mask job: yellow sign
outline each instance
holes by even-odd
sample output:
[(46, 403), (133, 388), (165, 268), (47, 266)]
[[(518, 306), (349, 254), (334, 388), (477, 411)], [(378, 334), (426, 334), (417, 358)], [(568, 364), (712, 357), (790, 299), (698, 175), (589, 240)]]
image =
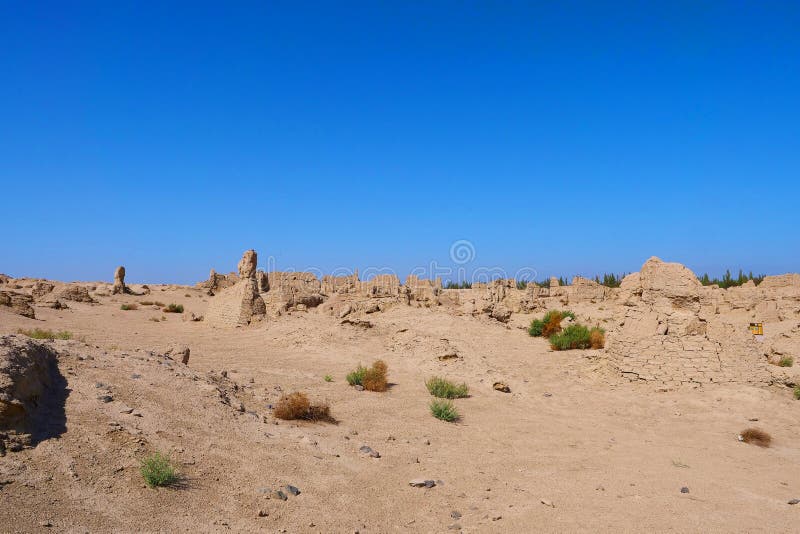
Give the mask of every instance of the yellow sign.
[(750, 323), (749, 329), (753, 335), (763, 335), (763, 323)]

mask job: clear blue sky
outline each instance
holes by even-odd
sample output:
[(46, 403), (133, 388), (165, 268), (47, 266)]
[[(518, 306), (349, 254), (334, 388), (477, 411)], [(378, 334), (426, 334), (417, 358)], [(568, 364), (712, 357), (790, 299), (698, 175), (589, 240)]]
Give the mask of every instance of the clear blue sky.
[(115, 265), (125, 264), (132, 282), (193, 282), (206, 277), (209, 269), (233, 270), (243, 249), (256, 248), (262, 269), (271, 254), (279, 268), (389, 267), (402, 277), (417, 265), (450, 265), (450, 243), (466, 238), (477, 254), (465, 267), (534, 268), (541, 276), (636, 271), (651, 254), (715, 275), (740, 268), (771, 274), (800, 270), (800, 3), (794, 1), (544, 2), (15, 2), (0, 0), (0, 192), (3, 236), (0, 251), (0, 272), (63, 279), (111, 279)]

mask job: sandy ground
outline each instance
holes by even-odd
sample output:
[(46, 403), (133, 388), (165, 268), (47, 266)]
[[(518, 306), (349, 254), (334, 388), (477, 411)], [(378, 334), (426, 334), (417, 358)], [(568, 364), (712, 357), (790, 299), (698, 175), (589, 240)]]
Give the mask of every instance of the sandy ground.
[[(599, 351), (552, 352), (544, 340), (485, 318), (461, 317), (434, 310), (400, 307), (369, 316), (372, 329), (341, 324), (334, 318), (313, 312), (292, 314), (248, 328), (216, 329), (147, 307), (132, 311), (119, 310), (120, 303), (147, 300), (182, 303), (188, 312), (203, 315), (207, 297), (197, 289), (155, 287), (152, 296), (103, 297), (97, 305), (69, 302), (70, 310), (37, 309), (36, 321), (0, 311), (0, 335), (31, 327), (71, 331), (78, 340), (52, 342), (65, 353), (58, 364), (67, 384), (63, 431), (34, 448), (0, 457), (0, 532), (84, 531), (448, 532), (623, 532), (798, 532), (800, 508), (786, 503), (800, 496), (800, 405), (781, 389), (715, 385), (664, 392), (620, 379)], [(329, 402), (338, 424), (277, 422), (268, 407), (284, 392), (296, 390)], [(424, 380), (435, 374), (468, 383), (472, 397), (454, 401), (463, 417), (459, 423), (445, 423), (430, 416)], [(181, 488), (147, 489), (138, 471), (139, 460), (154, 449), (170, 453), (186, 479)], [(390, 390), (384, 393), (358, 392), (346, 384), (345, 374), (357, 365), (379, 358), (389, 363)], [(771, 449), (739, 443), (737, 433), (750, 425), (765, 429), (774, 437)], [(177, 342), (191, 346), (189, 367), (154, 356)], [(303, 492), (284, 501), (272, 498), (269, 492), (290, 483)], [(407, 482), (420, 477), (441, 481), (433, 488), (412, 488)], [(500, 379), (512, 388), (509, 394), (494, 391), (491, 384)], [(358, 452), (363, 444), (381, 452), (377, 460)], [(114, 402), (99, 402), (98, 391), (111, 392)], [(221, 402), (220, 389), (236, 398), (230, 405)], [(459, 359), (438, 360), (455, 347)], [(136, 409), (132, 415), (119, 412), (123, 406)]]

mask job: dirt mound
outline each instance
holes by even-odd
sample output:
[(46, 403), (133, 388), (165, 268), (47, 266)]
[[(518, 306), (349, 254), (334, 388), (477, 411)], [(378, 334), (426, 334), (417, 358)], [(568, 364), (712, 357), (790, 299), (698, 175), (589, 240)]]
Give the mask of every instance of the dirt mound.
[(35, 312), (32, 306), (33, 298), (25, 294), (9, 291), (0, 291), (0, 308), (4, 308), (13, 313), (30, 318), (35, 318)]
[(19, 336), (0, 336), (0, 455), (4, 454), (6, 450), (17, 451), (31, 444), (36, 434), (37, 412), (50, 404), (58, 394), (53, 390), (57, 384), (56, 355), (45, 343), (35, 341)]

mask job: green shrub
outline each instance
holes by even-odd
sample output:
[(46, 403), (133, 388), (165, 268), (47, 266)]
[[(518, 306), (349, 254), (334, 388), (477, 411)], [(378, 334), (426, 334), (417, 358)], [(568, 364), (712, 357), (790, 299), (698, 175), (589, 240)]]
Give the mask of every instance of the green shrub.
[(178, 480), (178, 475), (169, 458), (159, 452), (155, 452), (142, 460), (140, 471), (145, 481), (149, 487), (160, 487), (174, 485)]
[(346, 379), (350, 386), (363, 385), (363, 380), (367, 370), (367, 368), (359, 364), (357, 368), (353, 371), (347, 374)]
[(534, 319), (531, 324), (528, 330), (529, 335), (535, 337), (541, 337), (545, 323), (543, 320), (538, 319)]
[(136, 310), (138, 309), (138, 305), (134, 303), (130, 303), (132, 304), (122, 304), (119, 308), (124, 311)]
[(425, 384), (430, 394), (436, 397), (449, 399), (468, 397), (468, 386), (464, 383), (459, 385), (440, 377), (431, 377)]
[(790, 356), (783, 356), (779, 360), (777, 365), (781, 367), (789, 367), (793, 366), (793, 358)]
[(589, 329), (583, 325), (575, 324), (567, 327), (560, 332), (551, 336), (549, 340), (551, 347), (555, 350), (586, 349), (591, 346), (591, 335)]
[(184, 309), (183, 305), (171, 303), (165, 307), (164, 307), (162, 311), (168, 313), (183, 313)]
[(800, 400), (800, 386), (795, 386), (793, 391), (794, 397), (798, 400)]
[(17, 333), (36, 339), (54, 340), (55, 339), (68, 340), (72, 338), (72, 333), (68, 331), (59, 331), (55, 332), (38, 328), (28, 330), (18, 329)]
[(434, 400), (429, 405), (432, 415), (438, 419), (449, 422), (457, 421), (460, 417), (460, 416), (452, 402), (448, 400)]
[(568, 310), (558, 311), (560, 310), (549, 310), (544, 316), (542, 320), (534, 319), (531, 324), (528, 330), (529, 334), (534, 337), (548, 337), (553, 334), (559, 332), (561, 328), (560, 323), (564, 318), (568, 317), (575, 321), (576, 317), (572, 311)]
[(328, 374), (324, 376), (324, 381), (328, 382), (332, 382), (333, 380), (332, 376), (329, 374)]

